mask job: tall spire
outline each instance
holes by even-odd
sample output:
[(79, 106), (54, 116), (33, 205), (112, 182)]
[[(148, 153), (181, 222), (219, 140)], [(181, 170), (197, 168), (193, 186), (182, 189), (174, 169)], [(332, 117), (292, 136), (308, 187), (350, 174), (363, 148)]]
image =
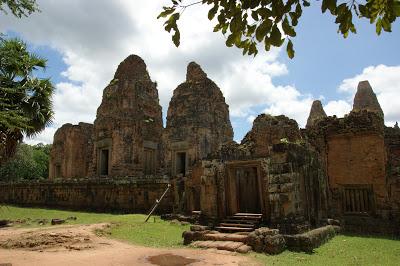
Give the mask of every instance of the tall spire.
[(307, 120), (307, 123), (306, 128), (311, 127), (315, 125), (316, 121), (324, 118), (327, 117), (327, 116), (323, 108), (322, 104), (320, 100), (315, 100), (312, 104), (312, 105), (309, 116)]
[(383, 116), (384, 115), (380, 105), (378, 101), (377, 97), (368, 81), (362, 81), (358, 83), (357, 92), (354, 98), (353, 109), (352, 111), (357, 111), (366, 110), (371, 112), (375, 112)]
[(123, 80), (144, 80), (149, 81), (150, 77), (147, 71), (147, 67), (143, 59), (140, 57), (136, 55), (130, 55), (120, 63), (115, 73), (114, 78), (114, 79)]
[(207, 75), (202, 69), (196, 62), (190, 62), (187, 67), (186, 81), (188, 82), (191, 81), (198, 81), (207, 78)]

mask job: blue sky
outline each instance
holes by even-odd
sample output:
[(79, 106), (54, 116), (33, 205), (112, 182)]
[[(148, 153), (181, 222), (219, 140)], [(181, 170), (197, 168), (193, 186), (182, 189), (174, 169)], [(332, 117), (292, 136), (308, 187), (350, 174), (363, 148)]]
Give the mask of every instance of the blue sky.
[(318, 5), (314, 5), (313, 7), (306, 10), (300, 22), (298, 30), (298, 35), (295, 39), (296, 53), (296, 58), (292, 60), (285, 58), (285, 63), (288, 67), (290, 74), (282, 78), (284, 82), (294, 83), (305, 92), (316, 94), (320, 91), (328, 99), (339, 99), (342, 95), (337, 95), (336, 90), (341, 81), (345, 78), (354, 76), (367, 66), (373, 66), (381, 64), (392, 66), (400, 64), (400, 53), (397, 51), (400, 44), (400, 23), (396, 22), (391, 33), (384, 32), (378, 37), (375, 32), (375, 27), (365, 20), (356, 20), (357, 34), (350, 34), (348, 38), (344, 39), (341, 35), (337, 33), (337, 26), (334, 22), (334, 18), (328, 12), (322, 15)]
[(230, 107), (231, 119), (235, 134), (235, 140), (240, 141), (251, 127), (253, 118), (264, 111), (274, 115), (283, 114), (295, 119), (303, 127), (313, 99), (321, 99), (327, 114), (341, 116), (350, 111), (357, 83), (368, 78), (376, 93), (386, 116), (386, 124), (391, 125), (400, 118), (400, 110), (396, 101), (400, 96), (400, 55), (398, 48), (400, 41), (400, 23), (396, 22), (392, 27), (393, 33), (383, 33), (378, 37), (373, 26), (366, 21), (356, 23), (358, 33), (345, 39), (337, 33), (337, 26), (329, 13), (320, 14), (320, 2), (316, 1), (304, 12), (297, 29), (297, 36), (294, 40), (296, 55), (294, 59), (288, 59), (284, 50), (276, 49), (268, 53), (261, 53), (255, 58), (241, 56), (240, 50), (225, 47), (223, 35), (212, 32), (213, 24), (206, 19), (207, 8), (197, 8), (186, 11), (181, 23), (182, 45), (178, 48), (173, 47), (169, 34), (163, 31), (162, 22), (155, 19), (157, 13), (167, 1), (139, 1), (126, 0), (116, 1), (98, 0), (94, 6), (87, 0), (58, 1), (42, 0), (38, 2), (42, 12), (20, 20), (4, 15), (0, 15), (0, 32), (6, 32), (11, 36), (18, 36), (27, 42), (32, 50), (48, 59), (48, 67), (44, 75), (51, 77), (56, 87), (54, 102), (56, 114), (54, 124), (35, 139), (26, 140), (31, 143), (44, 142), (51, 143), (54, 131), (64, 123), (93, 122), (97, 107), (100, 103), (102, 91), (112, 77), (118, 63), (131, 53), (140, 55), (146, 61), (151, 78), (159, 83), (160, 102), (165, 116), (172, 91), (184, 80), (187, 63), (194, 60), (200, 64), (208, 75), (222, 90)]

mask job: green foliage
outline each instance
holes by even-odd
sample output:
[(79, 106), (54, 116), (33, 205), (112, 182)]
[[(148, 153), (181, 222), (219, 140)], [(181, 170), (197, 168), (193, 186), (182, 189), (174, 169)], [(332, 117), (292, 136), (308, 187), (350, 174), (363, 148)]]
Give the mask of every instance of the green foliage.
[[(254, 55), (258, 53), (258, 44), (263, 44), (265, 50), (269, 51), (271, 46), (280, 47), (286, 42), (286, 49), (289, 59), (294, 57), (293, 39), (297, 34), (295, 29), (303, 13), (303, 9), (311, 5), (310, 1), (302, 0), (204, 0), (185, 5), (182, 0), (171, 0), (171, 5), (163, 7), (164, 11), (159, 14), (158, 18), (165, 18), (165, 28), (169, 33), (173, 28), (174, 32), (172, 39), (177, 47), (180, 43), (180, 35), (177, 22), (187, 7), (199, 4), (212, 6), (207, 15), (209, 20), (217, 19), (213, 32), (220, 32), (226, 36), (226, 45), (230, 47), (235, 46), (243, 51), (243, 54)], [(345, 39), (350, 33), (357, 33), (353, 21), (354, 17), (361, 19), (368, 19), (371, 24), (375, 24), (377, 34), (380, 35), (382, 30), (390, 32), (391, 26), (400, 15), (400, 0), (367, 0), (362, 4), (354, 0), (346, 1), (330, 0), (314, 1), (321, 6), (321, 10), (324, 14), (327, 10), (336, 18), (335, 22), (338, 26), (338, 31)]]
[(34, 136), (43, 130), (46, 126), (50, 124), (53, 118), (52, 103), (52, 96), (54, 88), (49, 79), (42, 79), (34, 76), (34, 71), (43, 70), (46, 66), (46, 60), (28, 51), (25, 43), (17, 39), (2, 39), (0, 42), (0, 138), (0, 164), (8, 159), (14, 153), (17, 143), (23, 140), (23, 135), (30, 136)]
[(139, 245), (155, 247), (178, 247), (183, 246), (182, 232), (189, 229), (189, 225), (172, 224), (168, 221), (163, 221), (157, 216), (152, 217), (149, 222), (145, 223), (146, 215), (140, 214), (131, 214), (123, 215), (100, 213), (95, 213), (64, 211), (47, 209), (33, 208), (22, 208), (10, 206), (4, 206), (4, 208), (0, 208), (0, 218), (11, 220), (26, 220), (29, 218), (31, 222), (22, 226), (40, 226), (32, 221), (38, 219), (45, 219), (50, 220), (54, 218), (59, 218), (64, 219), (73, 216), (78, 218), (75, 220), (68, 221), (68, 224), (82, 224), (105, 223), (110, 223), (115, 224), (105, 233), (113, 238), (122, 240)]
[(27, 180), (44, 179), (48, 177), (48, 170), (50, 149), (51, 145), (47, 145), (39, 144), (32, 146), (25, 144), (19, 144), (17, 147), (16, 152), (13, 158), (8, 161), (0, 167), (0, 181), (8, 181)]
[(324, 265), (328, 266), (347, 265), (361, 265), (365, 266), (370, 265), (398, 265), (400, 260), (400, 242), (399, 240), (376, 237), (342, 235), (338, 235), (325, 244), (318, 248), (311, 254), (296, 252), (285, 251), (281, 254), (272, 256), (254, 253), (249, 255), (249, 256), (257, 258), (263, 265), (308, 265)]
[(23, 17), (24, 16), (26, 17), (34, 12), (39, 11), (38, 7), (36, 3), (36, 0), (0, 0), (0, 11), (5, 13), (6, 15), (7, 11), (5, 7), (6, 7), (11, 11), (13, 15), (19, 18)]
[[(153, 217), (147, 224), (143, 222), (146, 216), (139, 214), (117, 215), (102, 213), (93, 213), (34, 208), (22, 208), (10, 206), (4, 206), (0, 211), (0, 218), (10, 220), (25, 220), (30, 219), (31, 223), (23, 226), (40, 226), (32, 220), (59, 218), (64, 219), (73, 216), (78, 218), (67, 222), (70, 224), (89, 224), (106, 222), (116, 224), (109, 231), (111, 238), (121, 239), (134, 244), (157, 247), (181, 247), (183, 241), (181, 236), (183, 231), (188, 230), (188, 226), (175, 225), (161, 220), (157, 216), (154, 223)], [(257, 259), (264, 265), (360, 265), (397, 265), (400, 260), (400, 241), (398, 240), (376, 237), (357, 236), (345, 235), (338, 235), (325, 244), (315, 250), (315, 252), (310, 254), (298, 252), (285, 251), (278, 255), (268, 255), (255, 253), (251, 253), (247, 256)]]

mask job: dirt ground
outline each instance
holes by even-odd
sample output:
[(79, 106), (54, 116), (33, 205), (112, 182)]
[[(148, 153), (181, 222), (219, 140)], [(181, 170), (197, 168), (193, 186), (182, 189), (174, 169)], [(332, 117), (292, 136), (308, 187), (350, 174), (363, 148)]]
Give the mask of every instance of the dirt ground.
[(98, 266), (105, 265), (111, 265), (115, 266), (124, 265), (149, 265), (170, 266), (191, 265), (195, 266), (200, 265), (242, 265), (250, 266), (259, 264), (247, 257), (229, 252), (213, 250), (203, 250), (186, 248), (178, 249), (164, 249), (136, 246), (119, 241), (97, 236), (94, 232), (97, 229), (104, 229), (109, 224), (97, 224), (93, 225), (63, 226), (48, 228), (25, 229), (11, 228), (13, 227), (0, 229), (0, 265), (14, 266), (21, 265), (39, 266), (54, 265), (62, 265), (87, 266), (94, 265)]

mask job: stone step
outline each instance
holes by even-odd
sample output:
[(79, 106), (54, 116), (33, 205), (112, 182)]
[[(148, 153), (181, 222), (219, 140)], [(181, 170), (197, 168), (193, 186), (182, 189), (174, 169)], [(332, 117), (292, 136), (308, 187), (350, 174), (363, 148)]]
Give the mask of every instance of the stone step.
[(224, 250), (242, 253), (247, 253), (251, 251), (251, 247), (241, 242), (227, 241), (196, 241), (191, 244), (192, 247), (201, 248), (214, 248), (220, 250)]
[(236, 216), (251, 216), (260, 217), (261, 219), (262, 215), (263, 214), (249, 213), (237, 213), (233, 215)]
[(251, 228), (255, 228), (255, 224), (248, 224), (232, 223), (228, 223), (222, 222), (224, 223), (220, 223), (220, 226), (227, 227), (238, 227)]
[(241, 216), (229, 216), (228, 219), (233, 219), (242, 220), (246, 219), (244, 220), (253, 220), (257, 221), (261, 220), (261, 217), (257, 216), (247, 216), (243, 215)]
[(217, 233), (213, 234), (205, 234), (203, 237), (204, 240), (215, 241), (226, 241), (241, 242), (246, 243), (248, 238), (248, 236), (244, 234), (220, 233)]
[(258, 224), (259, 221), (253, 220), (248, 220), (232, 219), (226, 219), (221, 222), (226, 223), (230, 223), (243, 224), (254, 225)]
[(219, 226), (214, 228), (218, 231), (233, 232), (233, 231), (236, 232), (249, 232), (254, 231), (254, 228), (237, 227), (229, 227), (223, 226)]

